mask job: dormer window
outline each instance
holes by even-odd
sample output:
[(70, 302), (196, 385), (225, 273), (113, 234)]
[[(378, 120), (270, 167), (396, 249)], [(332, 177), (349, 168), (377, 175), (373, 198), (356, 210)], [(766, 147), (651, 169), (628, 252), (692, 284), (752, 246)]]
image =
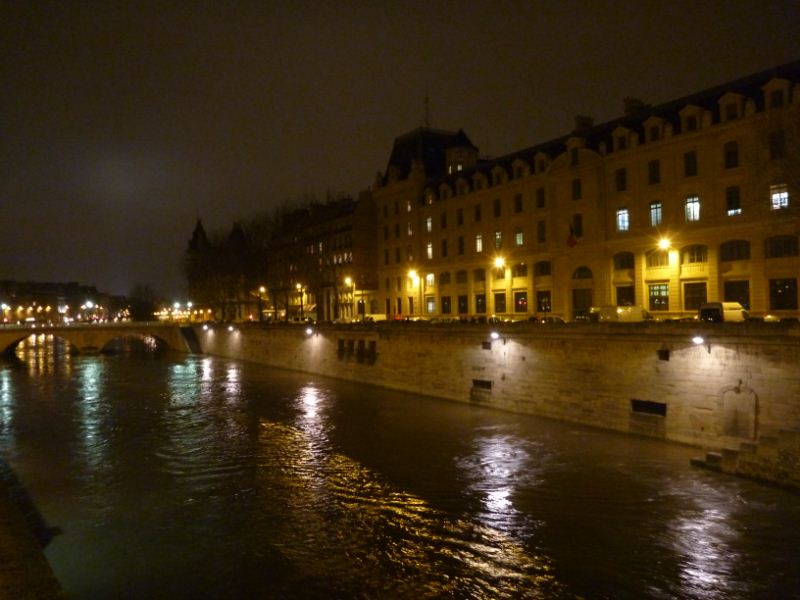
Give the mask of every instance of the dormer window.
[(724, 112), (724, 117), (726, 122), (734, 120), (738, 118), (738, 114), (739, 110), (737, 104), (733, 102), (730, 102), (725, 105)]
[(790, 82), (784, 79), (774, 78), (762, 87), (765, 103), (767, 110), (780, 109), (789, 103)]
[(693, 115), (685, 117), (685, 127), (687, 132), (696, 131), (698, 128), (697, 117)]
[(518, 159), (514, 161), (513, 168), (513, 175), (514, 179), (519, 179), (525, 177), (528, 173), (528, 166), (526, 162), (522, 160)]
[(617, 150), (625, 150), (627, 147), (627, 137), (624, 135), (619, 135), (616, 137), (616, 141), (615, 146)]
[(501, 167), (495, 167), (492, 171), (492, 185), (500, 185), (506, 182), (507, 174), (505, 170)]
[(649, 139), (649, 141), (658, 141), (660, 138), (660, 127), (658, 126), (651, 126), (648, 131)]
[(728, 122), (742, 117), (744, 113), (744, 108), (746, 97), (738, 93), (732, 92), (726, 92), (718, 101), (721, 122)]
[(436, 195), (434, 191), (430, 189), (428, 189), (425, 193), (425, 203), (429, 205), (431, 205), (435, 202)]

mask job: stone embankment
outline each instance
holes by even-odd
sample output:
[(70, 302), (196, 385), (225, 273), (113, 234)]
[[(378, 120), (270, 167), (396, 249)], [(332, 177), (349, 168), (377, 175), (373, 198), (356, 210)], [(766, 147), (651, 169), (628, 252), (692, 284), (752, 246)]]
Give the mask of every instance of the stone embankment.
[[(764, 450), (770, 439), (782, 439), (800, 430), (800, 329), (797, 325), (664, 323), (546, 325), (527, 323), (514, 325), (385, 323), (369, 326), (318, 326), (282, 325), (196, 328), (197, 338), (203, 353), (245, 360), (520, 413), (530, 414), (682, 443), (720, 453), (724, 449), (738, 451), (738, 466), (733, 472), (796, 487), (799, 452), (792, 443), (778, 451)], [(748, 452), (759, 458), (747, 461)]]
[(43, 549), (53, 532), (44, 525), (23, 489), (6, 464), (0, 461), (0, 600), (40, 600), (63, 599), (65, 596), (44, 555)]

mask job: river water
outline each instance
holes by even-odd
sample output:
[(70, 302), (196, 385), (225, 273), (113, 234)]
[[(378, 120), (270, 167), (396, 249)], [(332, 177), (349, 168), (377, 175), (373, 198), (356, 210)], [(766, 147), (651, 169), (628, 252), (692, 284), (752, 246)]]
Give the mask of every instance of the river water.
[(16, 359), (0, 365), (0, 450), (49, 524), (61, 530), (45, 552), (69, 598), (715, 598), (800, 598), (800, 495), (692, 468), (688, 459), (698, 451), (669, 444), (222, 359), (142, 353), (87, 357), (69, 355), (42, 335), (19, 348)]

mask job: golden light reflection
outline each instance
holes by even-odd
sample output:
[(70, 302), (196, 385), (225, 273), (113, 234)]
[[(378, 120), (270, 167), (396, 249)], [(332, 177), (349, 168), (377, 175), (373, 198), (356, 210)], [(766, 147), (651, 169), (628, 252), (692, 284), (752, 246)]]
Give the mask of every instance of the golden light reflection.
[[(470, 516), (449, 514), (432, 507), (423, 499), (395, 487), (375, 472), (335, 450), (320, 426), (325, 399), (314, 387), (306, 387), (298, 397), (297, 405), (301, 413), (297, 427), (264, 419), (260, 424), (260, 464), (256, 478), (265, 489), (263, 496), (282, 508), (280, 523), (269, 521), (269, 531), (264, 531), (306, 578), (336, 581), (352, 577), (353, 582), (343, 581), (343, 589), (373, 587), (376, 594), (383, 597), (455, 597), (463, 591), (464, 578), (469, 577), (475, 598), (548, 598), (563, 591), (556, 581), (548, 557), (531, 556), (518, 540), (504, 532), (471, 520)], [(487, 494), (487, 501), (501, 503), (509, 501), (498, 488)], [(404, 576), (385, 575), (385, 579), (369, 581), (383, 573)], [(375, 537), (380, 539), (380, 552), (375, 551)], [(351, 569), (354, 563), (361, 565), (359, 570)]]

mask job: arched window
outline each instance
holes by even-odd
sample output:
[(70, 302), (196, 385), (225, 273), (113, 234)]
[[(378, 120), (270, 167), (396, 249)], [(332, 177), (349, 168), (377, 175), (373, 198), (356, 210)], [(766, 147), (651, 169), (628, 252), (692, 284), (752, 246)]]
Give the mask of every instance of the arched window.
[(750, 245), (749, 241), (743, 240), (730, 240), (720, 244), (719, 255), (719, 261), (750, 260)]
[(788, 235), (770, 237), (765, 242), (765, 258), (774, 258), (798, 256), (798, 236)]
[(669, 265), (669, 255), (668, 251), (664, 250), (655, 250), (648, 253), (646, 257), (646, 263), (647, 267), (663, 267)]
[(576, 268), (572, 275), (572, 279), (590, 279), (593, 277), (592, 272), (588, 267), (584, 266), (579, 266), (581, 267)]
[(706, 245), (691, 245), (684, 248), (681, 252), (681, 260), (682, 264), (704, 263), (708, 262), (708, 250)]
[(629, 252), (620, 252), (615, 254), (613, 258), (614, 262), (614, 269), (619, 270), (634, 269), (634, 262), (635, 262), (633, 253)]
[(534, 270), (534, 274), (537, 276), (551, 276), (551, 263), (548, 261), (540, 261), (535, 263)]

